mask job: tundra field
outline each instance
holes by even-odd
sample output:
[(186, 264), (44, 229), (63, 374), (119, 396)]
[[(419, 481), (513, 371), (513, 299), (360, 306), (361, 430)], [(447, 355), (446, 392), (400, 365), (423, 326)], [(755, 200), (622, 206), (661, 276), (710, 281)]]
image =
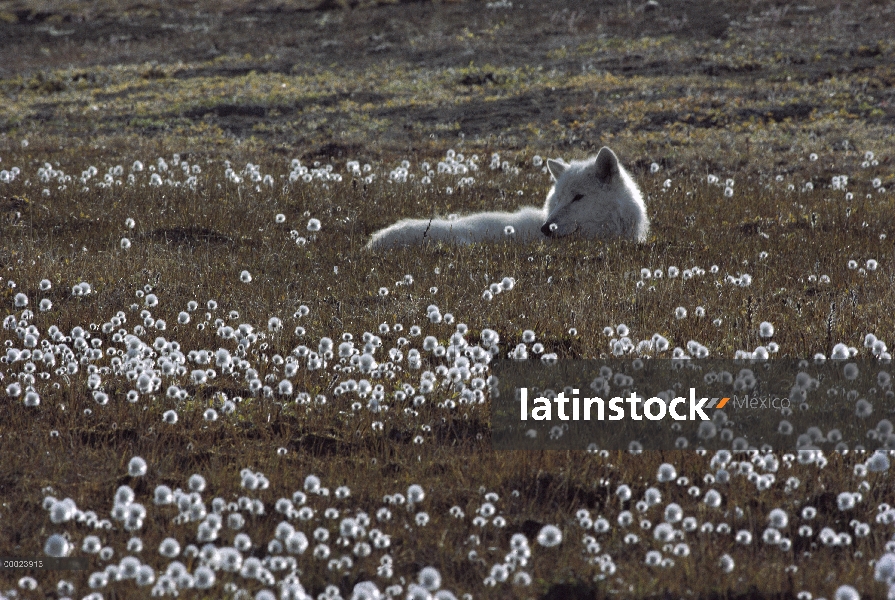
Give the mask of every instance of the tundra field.
[[(544, 598), (762, 599), (845, 600), (895, 598), (895, 492), (888, 461), (895, 444), (889, 343), (895, 343), (895, 54), (893, 2), (579, 2), (312, 3), (289, 0), (207, 2), (2, 0), (0, 12), (0, 556), (11, 558), (88, 557), (86, 571), (0, 570), (0, 598), (315, 598), (321, 600)], [(847, 403), (864, 437), (839, 441), (835, 432), (798, 430), (758, 453), (684, 449), (661, 452), (493, 450), (488, 378), (497, 361), (681, 357), (752, 360), (818, 358), (859, 360), (879, 385), (824, 401)], [(646, 243), (562, 239), (365, 251), (371, 233), (400, 219), (542, 205), (551, 183), (543, 161), (589, 157), (608, 145), (642, 188), (652, 226)]]

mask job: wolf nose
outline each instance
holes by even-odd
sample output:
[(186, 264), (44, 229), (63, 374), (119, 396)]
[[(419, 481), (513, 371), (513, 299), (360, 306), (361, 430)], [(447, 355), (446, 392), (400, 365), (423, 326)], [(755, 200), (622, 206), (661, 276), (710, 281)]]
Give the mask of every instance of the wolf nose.
[(551, 227), (551, 223), (547, 223), (541, 227), (541, 231), (544, 235), (549, 237), (552, 233)]

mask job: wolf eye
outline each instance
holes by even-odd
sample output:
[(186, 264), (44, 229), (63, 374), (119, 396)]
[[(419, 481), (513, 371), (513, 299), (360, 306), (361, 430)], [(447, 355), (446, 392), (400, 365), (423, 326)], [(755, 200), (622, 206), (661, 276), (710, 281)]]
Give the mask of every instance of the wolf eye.
[(580, 194), (575, 194), (572, 200), (573, 203), (578, 201), (582, 199), (584, 195)]

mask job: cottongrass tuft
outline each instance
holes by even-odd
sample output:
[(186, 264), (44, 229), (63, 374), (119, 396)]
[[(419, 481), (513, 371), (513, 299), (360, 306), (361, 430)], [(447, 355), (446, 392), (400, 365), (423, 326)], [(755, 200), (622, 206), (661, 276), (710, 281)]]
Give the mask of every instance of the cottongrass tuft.
[(321, 482), (320, 478), (314, 475), (308, 475), (304, 482), (304, 490), (309, 493), (316, 494), (320, 492), (321, 486)]
[(442, 583), (442, 579), (438, 570), (433, 567), (424, 567), (418, 575), (418, 581), (420, 586), (421, 586), (430, 592), (434, 592), (440, 588)]
[(243, 270), (240, 274), (240, 281), (244, 283), (249, 283), (252, 281), (252, 277), (248, 270)]
[(131, 245), (131, 241), (127, 238), (125, 237), (120, 239), (120, 246), (122, 250), (126, 250), (130, 249)]
[(679, 504), (675, 503), (671, 503), (666, 506), (664, 513), (664, 518), (666, 523), (672, 524), (680, 522), (683, 518), (683, 509)]
[(159, 544), (159, 553), (166, 558), (174, 558), (180, 554), (181, 546), (174, 538), (168, 537)]
[(725, 554), (720, 557), (719, 564), (723, 572), (728, 574), (732, 572), (735, 567), (735, 563), (732, 557), (727, 554)]
[(193, 474), (188, 481), (188, 487), (191, 492), (201, 492), (205, 490), (206, 486), (206, 481), (203, 476), (197, 474)]
[(425, 497), (425, 493), (421, 485), (416, 484), (412, 484), (407, 491), (407, 502), (411, 504), (416, 504), (422, 501)]
[(890, 461), (887, 455), (884, 451), (877, 451), (866, 461), (866, 467), (869, 472), (885, 472), (889, 470), (890, 465)]
[(548, 547), (554, 547), (560, 545), (563, 539), (562, 531), (557, 527), (553, 525), (544, 525), (537, 535), (536, 540), (541, 546)]
[(136, 456), (129, 461), (128, 468), (128, 474), (132, 477), (138, 477), (146, 475), (148, 469), (146, 461), (142, 457)]
[(860, 595), (854, 587), (848, 585), (844, 585), (839, 587), (836, 591), (834, 595), (834, 600), (860, 600)]
[(210, 589), (214, 584), (216, 580), (215, 572), (207, 566), (200, 566), (193, 572), (194, 583), (194, 587), (201, 590)]
[(169, 486), (160, 485), (155, 488), (153, 502), (157, 505), (161, 506), (173, 503), (174, 499), (173, 493)]
[(58, 558), (65, 557), (69, 555), (73, 548), (72, 544), (62, 535), (58, 534), (52, 534), (47, 540), (44, 546), (44, 553), (48, 556)]
[(788, 514), (783, 509), (775, 508), (769, 514), (768, 519), (770, 526), (777, 529), (781, 529), (787, 527), (788, 523)]
[(854, 508), (856, 504), (856, 499), (854, 494), (849, 492), (841, 492), (837, 497), (837, 506), (840, 511), (846, 511), (850, 510)]
[(672, 481), (677, 478), (677, 473), (674, 466), (669, 463), (664, 463), (659, 466), (657, 477), (658, 482), (667, 482)]
[(761, 337), (765, 338), (769, 338), (773, 336), (775, 331), (773, 325), (769, 322), (765, 321), (760, 324), (759, 333)]
[(895, 553), (890, 552), (883, 555), (876, 563), (874, 570), (874, 579), (877, 581), (886, 583), (890, 585), (895, 585)]

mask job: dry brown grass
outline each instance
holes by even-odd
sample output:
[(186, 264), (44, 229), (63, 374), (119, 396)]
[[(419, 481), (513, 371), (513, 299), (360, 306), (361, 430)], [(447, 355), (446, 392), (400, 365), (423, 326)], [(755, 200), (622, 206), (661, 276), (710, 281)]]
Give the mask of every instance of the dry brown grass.
[[(705, 40), (664, 10), (659, 21), (621, 5), (579, 18), (538, 19), (537, 12), (479, 12), (469, 38), (457, 24), (467, 8), (444, 4), (311, 14), (324, 34), (343, 42), (337, 60), (358, 52), (357, 63), (293, 66), (286, 34), (260, 16), (271, 37), (224, 28), (210, 40), (235, 51), (178, 65), (152, 36), (119, 55), (86, 36), (27, 42), (48, 45), (51, 54), (3, 51), (0, 168), (21, 167), (17, 182), (0, 185), (0, 307), (11, 314), (15, 293), (28, 294), (38, 328), (100, 325), (124, 310), (129, 332), (140, 321), (135, 292), (149, 284), (161, 303), (152, 313), (169, 327), (142, 336), (149, 344), (158, 335), (178, 341), (184, 351), (234, 346), (215, 336), (214, 318), (253, 325), (263, 335), (246, 357), (261, 374), (282, 378), (268, 359), (322, 338), (376, 331), (380, 323), (403, 323), (405, 332), (384, 334), (382, 354), (415, 323), (444, 343), (455, 327), (428, 323), (424, 309), (433, 303), (469, 326), (471, 342), (487, 327), (498, 331), (505, 352), (529, 329), (560, 358), (597, 358), (609, 352), (603, 326), (626, 323), (638, 340), (661, 332), (675, 347), (697, 339), (719, 358), (759, 346), (758, 323), (773, 321), (782, 357), (828, 354), (837, 341), (860, 347), (865, 333), (895, 339), (892, 192), (874, 193), (871, 178), (895, 185), (885, 138), (891, 134), (891, 43), (873, 38), (890, 4), (846, 8), (842, 22), (880, 16), (860, 31), (823, 20), (830, 7), (776, 14), (764, 4), (734, 17), (752, 30), (728, 26), (726, 41)], [(840, 583), (855, 585), (869, 598), (884, 595), (867, 562), (881, 555), (891, 530), (874, 522), (877, 505), (892, 498), (891, 477), (873, 476), (857, 510), (837, 512), (836, 493), (857, 490), (853, 456), (830, 455), (825, 469), (795, 464), (763, 495), (741, 477), (724, 488), (720, 512), (693, 502), (681, 486), (662, 488), (688, 515), (751, 530), (757, 541), (737, 547), (731, 535), (689, 536), (692, 554), (670, 570), (646, 567), (642, 558), (653, 538), (628, 548), (617, 530), (597, 539), (619, 566), (616, 575), (595, 583), (599, 568), (587, 563), (573, 515), (582, 506), (613, 521), (621, 508), (611, 491), (628, 482), (639, 497), (666, 460), (699, 486), (711, 458), (676, 452), (646, 456), (492, 452), (488, 405), (444, 410), (440, 391), (414, 414), (396, 401), (385, 416), (351, 410), (349, 401), (331, 394), (333, 374), (298, 373), (295, 390), (328, 395), (327, 404), (298, 405), (285, 397), (251, 398), (244, 380), (221, 375), (202, 387), (180, 380), (190, 398), (177, 402), (158, 392), (130, 405), (123, 397), (133, 384), (122, 377), (102, 376), (110, 403), (99, 407), (86, 388), (87, 370), (37, 383), (43, 402), (34, 409), (4, 396), (0, 409), (0, 553), (38, 557), (49, 534), (67, 530), (77, 542), (90, 532), (84, 525), (53, 525), (41, 505), (48, 488), (107, 519), (116, 487), (130, 484), (147, 508), (141, 560), (164, 566), (155, 549), (165, 536), (193, 543), (197, 524), (171, 525), (177, 509), (150, 504), (155, 485), (183, 487), (194, 472), (207, 478), (209, 498), (261, 497), (268, 511), (245, 525), (261, 556), (280, 519), (272, 506), (315, 472), (331, 490), (347, 484), (353, 495), (343, 502), (313, 496), (309, 504), (376, 511), (385, 496), (421, 483), (431, 523), (418, 528), (403, 507), (391, 507), (395, 576), (413, 580), (422, 566), (437, 565), (449, 589), (479, 597), (608, 597), (791, 598), (802, 589), (830, 597)], [(579, 159), (603, 144), (610, 144), (644, 189), (653, 226), (648, 242), (557, 240), (526, 245), (442, 246), (369, 254), (361, 249), (373, 231), (400, 218), (542, 203), (549, 179), (531, 164), (534, 154)], [(146, 163), (174, 154), (202, 168), (197, 192), (172, 187), (41, 185), (35, 173), (46, 160), (75, 177), (85, 168)], [(847, 531), (852, 518), (872, 524), (872, 534), (845, 548), (810, 547), (792, 533), (793, 551), (767, 550), (758, 540), (771, 507), (784, 507), (794, 516), (804, 504), (819, 507), (814, 527)], [(556, 549), (534, 548), (531, 588), (481, 586), (492, 565), (504, 559), (511, 534), (548, 523), (565, 528), (567, 543)], [(481, 158), (474, 185), (446, 194), (458, 177), (437, 174), (431, 187), (390, 183), (387, 172), (402, 160), (438, 162), (448, 148)], [(331, 581), (347, 596), (355, 582), (376, 577), (379, 551), (344, 573), (327, 571), (326, 561), (303, 560), (301, 581), (315, 596)], [(292, 157), (332, 163), (345, 181), (282, 186)], [(223, 161), (258, 164), (278, 182), (257, 192), (225, 181)], [(498, 493), (507, 528), (475, 530), (468, 523), (483, 499), (481, 489)], [(719, 266), (719, 272), (687, 281), (664, 279), (638, 290), (639, 270)], [(65, 576), (86, 596), (88, 574), (105, 566), (94, 560), (89, 573), (36, 575), (44, 594)], [(222, 394), (245, 397), (234, 414), (206, 423), (202, 411), (221, 404)], [(271, 489), (250, 493), (238, 486), (243, 467), (267, 474)], [(368, 184), (344, 173), (349, 158), (372, 162), (378, 179)], [(106, 597), (145, 597), (150, 590), (126, 581), (107, 587)], [(480, 293), (506, 275), (516, 278), (516, 288), (486, 303)], [(131, 534), (119, 528), (99, 533), (120, 559)], [(188, 56), (200, 42), (178, 33), (169, 49), (172, 57)], [(387, 66), (365, 45), (372, 30), (385, 34)], [(761, 44), (746, 47), (751, 30), (783, 44), (783, 59)], [(705, 181), (708, 174), (735, 178), (733, 199)], [(832, 175), (848, 174), (853, 201), (828, 188)], [(132, 456), (145, 457), (150, 473), (142, 479), (126, 476)], [(520, 174), (487, 169), (490, 153), (499, 152)], [(493, 61), (469, 65), (466, 49), (493, 49)], [(193, 299), (201, 305), (188, 326), (177, 325), (177, 315)], [(706, 308), (705, 318), (673, 319), (677, 306)], [(397, 36), (402, 9), (416, 28), (413, 40)], [(723, 553), (733, 554), (738, 568), (726, 576), (715, 565)], [(846, 262), (878, 259), (879, 269), (861, 274)], [(220, 303), (203, 332), (198, 330), (208, 298)], [(471, 533), (481, 535), (480, 562), (468, 560)], [(385, 383), (387, 389), (420, 380), (410, 370)], [(55, 52), (73, 46), (83, 51), (72, 67)], [(71, 286), (85, 280), (94, 288), (86, 298), (71, 297)], [(751, 287), (730, 286), (722, 277), (752, 274)], [(283, 54), (242, 56), (251, 43)], [(20, 364), (2, 366), (4, 388), (20, 370)], [(163, 412), (174, 407), (181, 416), (176, 426), (162, 423)], [(284, 320), (282, 333), (265, 332), (271, 315)], [(324, 223), (316, 236), (303, 230), (309, 216)], [(866, 150), (876, 151), (878, 166), (861, 168)], [(782, 490), (789, 475), (803, 482), (794, 494)], [(14, 31), (24, 39), (34, 25), (21, 18)], [(9, 571), (0, 574), (0, 592), (16, 584)], [(289, 239), (293, 227), (310, 239), (304, 247)], [(17, 334), (2, 329), (0, 340), (21, 347)], [(461, 523), (447, 513), (456, 504), (468, 515)], [(291, 317), (301, 303), (312, 308), (307, 317)], [(35, 310), (45, 296), (54, 302), (48, 313)], [(43, 277), (54, 282), (50, 293), (38, 291)], [(252, 284), (239, 283), (242, 269), (252, 272)], [(438, 17), (450, 25), (438, 39)], [(413, 285), (395, 287), (407, 273)], [(743, 519), (724, 513), (742, 507)]]

